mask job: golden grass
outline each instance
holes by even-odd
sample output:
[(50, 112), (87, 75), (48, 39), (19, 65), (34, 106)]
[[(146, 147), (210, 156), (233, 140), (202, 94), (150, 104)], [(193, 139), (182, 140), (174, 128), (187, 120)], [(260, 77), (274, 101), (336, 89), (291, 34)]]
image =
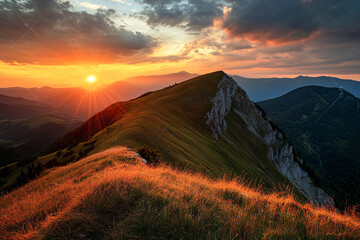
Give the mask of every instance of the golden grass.
[(297, 202), (291, 194), (283, 193), (266, 194), (259, 189), (253, 189), (247, 186), (241, 180), (231, 181), (225, 179), (211, 180), (203, 175), (174, 170), (167, 166), (147, 167), (133, 151), (123, 148), (114, 148), (86, 158), (64, 167), (55, 168), (47, 171), (38, 179), (0, 198), (0, 239), (170, 239), (331, 239), (360, 239), (360, 220), (354, 216)]

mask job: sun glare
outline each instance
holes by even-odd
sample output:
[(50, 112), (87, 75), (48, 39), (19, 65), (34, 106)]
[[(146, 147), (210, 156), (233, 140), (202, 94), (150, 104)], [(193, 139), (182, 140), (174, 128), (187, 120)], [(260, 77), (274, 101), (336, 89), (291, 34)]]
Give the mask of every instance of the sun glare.
[(96, 77), (92, 75), (90, 75), (89, 77), (88, 75), (87, 81), (88, 83), (92, 83), (96, 82)]

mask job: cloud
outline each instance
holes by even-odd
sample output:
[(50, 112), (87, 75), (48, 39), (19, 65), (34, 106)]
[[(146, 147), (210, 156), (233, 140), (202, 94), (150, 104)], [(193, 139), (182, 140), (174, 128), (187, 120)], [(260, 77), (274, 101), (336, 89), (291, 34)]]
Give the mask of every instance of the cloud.
[[(200, 38), (186, 45), (183, 53), (192, 56), (200, 56), (202, 52), (217, 63), (221, 63), (225, 66), (231, 66), (235, 69), (251, 69), (255, 68), (284, 69), (284, 71), (291, 71), (297, 69), (305, 75), (307, 71), (327, 74), (330, 68), (332, 73), (337, 72), (359, 73), (360, 53), (360, 1), (356, 0), (339, 1), (335, 0), (314, 0), (308, 1), (300, 0), (224, 0), (224, 6), (217, 6), (218, 9), (223, 8), (223, 15), (212, 16), (215, 23), (212, 28), (201, 28)], [(216, 30), (225, 30), (227, 37), (216, 38), (214, 43), (214, 35)], [(185, 24), (187, 19), (182, 17), (175, 23)], [(165, 18), (161, 19), (169, 25)]]
[(160, 25), (174, 27), (182, 27), (194, 31), (199, 31), (209, 27), (214, 26), (214, 21), (221, 20), (220, 27), (226, 30), (231, 37), (246, 38), (264, 43), (265, 45), (269, 41), (280, 43), (308, 39), (315, 34), (327, 35), (328, 39), (340, 41), (356, 41), (360, 40), (360, 1), (355, 0), (243, 0), (138, 0), (143, 6), (143, 10), (140, 14), (147, 22), (151, 26), (156, 26)]
[(281, 54), (285, 53), (302, 52), (304, 49), (304, 44), (300, 42), (292, 42), (290, 43), (278, 45), (273, 46), (259, 47), (263, 53), (270, 54), (276, 54), (280, 53)]
[[(134, 15), (140, 17), (134, 22), (158, 37), (159, 41), (144, 33), (129, 30), (130, 24), (116, 25), (113, 19), (119, 15), (112, 9), (104, 9), (98, 4), (86, 5), (96, 10), (91, 13), (75, 11), (70, 2), (63, 0), (35, 0), (13, 1), (0, 1), (0, 60), (14, 64), (30, 63), (49, 64), (67, 64), (80, 62), (111, 63), (117, 62), (130, 64), (162, 62), (193, 61), (194, 66), (200, 62), (207, 67), (220, 65), (226, 68), (268, 68), (305, 71), (319, 71), (331, 69), (332, 72), (359, 72), (360, 58), (360, 1), (356, 0), (187, 0), (136, 0), (142, 7), (135, 6), (138, 12), (133, 14), (129, 8), (122, 18), (132, 21)], [(161, 43), (166, 51), (167, 45), (176, 46), (178, 54), (164, 56), (155, 52)], [(126, 0), (111, 0), (119, 5), (131, 3)], [(171, 42), (177, 34), (186, 34), (176, 39), (177, 43)], [(148, 29), (146, 22), (150, 27), (165, 26), (168, 28)], [(29, 25), (25, 26), (19, 15)], [(29, 30), (30, 25), (36, 33)], [(175, 28), (167, 32), (171, 27)]]
[(173, 27), (177, 26), (185, 28), (189, 31), (199, 31), (204, 28), (213, 26), (214, 19), (222, 16), (222, 4), (218, 3), (218, 1), (210, 0), (187, 0), (183, 1), (171, 0), (137, 0), (141, 3), (145, 5), (144, 10), (139, 14), (144, 17), (149, 25), (154, 26), (160, 25)]
[(117, 13), (111, 9), (97, 9), (97, 13), (91, 14), (84, 11), (80, 12), (72, 10), (72, 6), (69, 1), (46, 0), (27, 0), (22, 2), (10, 1), (0, 2), (0, 60), (9, 63), (65, 64), (82, 63), (106, 63), (121, 62), (125, 63), (131, 61), (132, 57), (140, 55), (144, 58), (153, 51), (158, 44), (155, 39), (143, 33), (130, 31), (124, 28), (116, 26), (112, 19)]
[(358, 23), (360, 22), (360, 2), (357, 0), (346, 0), (342, 1), (332, 0), (315, 0), (311, 1), (297, 0), (237, 0), (228, 0), (231, 7), (231, 9), (224, 19), (222, 27), (233, 37), (245, 37), (264, 42), (268, 41), (283, 42), (297, 41), (310, 38), (314, 34), (320, 31), (328, 34), (328, 37), (349, 41), (358, 41), (360, 38), (360, 27)]
[(106, 6), (93, 4), (86, 2), (81, 2), (80, 5), (93, 10), (102, 9), (107, 9), (107, 8)]
[(112, 2), (116, 2), (128, 5), (129, 6), (133, 5), (132, 4), (132, 3), (127, 2), (123, 0), (111, 0)]
[(239, 39), (237, 40), (231, 40), (227, 42), (226, 43), (226, 49), (232, 51), (236, 51), (240, 50), (249, 49), (253, 48), (253, 47), (250, 42), (243, 39)]

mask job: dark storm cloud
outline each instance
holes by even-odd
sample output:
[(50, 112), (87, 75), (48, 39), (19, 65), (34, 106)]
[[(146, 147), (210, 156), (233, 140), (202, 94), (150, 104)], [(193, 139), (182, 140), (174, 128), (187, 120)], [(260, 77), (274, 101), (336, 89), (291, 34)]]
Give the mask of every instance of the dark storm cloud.
[(319, 32), (326, 38), (334, 39), (336, 38), (340, 41), (358, 41), (360, 38), (360, 1), (356, 0), (345, 0), (341, 1), (337, 0), (238, 0), (236, 1), (229, 1), (232, 9), (224, 20), (223, 26), (232, 36), (247, 37), (261, 41), (272, 40), (283, 42), (305, 39), (309, 37), (315, 32)]
[[(75, 55), (82, 61), (112, 62), (117, 61), (125, 61), (124, 56), (128, 57), (138, 53), (149, 53), (157, 44), (154, 39), (142, 33), (129, 31), (121, 27), (117, 27), (111, 19), (116, 13), (114, 10), (99, 10), (94, 14), (83, 12), (72, 11), (72, 7), (69, 2), (53, 0), (40, 0), (10, 1), (6, 0), (0, 3), (0, 60), (7, 62), (52, 64), (63, 63), (72, 63)], [(34, 31), (28, 31), (30, 25)]]
[(208, 0), (187, 0), (183, 1), (169, 0), (138, 0), (145, 5), (145, 9), (140, 14), (145, 17), (149, 25), (179, 26), (184, 27), (188, 30), (192, 31), (196, 31), (208, 27), (213, 26), (214, 19), (222, 16), (222, 4), (217, 3), (220, 1)]
[(302, 52), (304, 49), (304, 44), (298, 42), (294, 42), (294, 43), (283, 44), (278, 46), (270, 47), (265, 47), (261, 48), (261, 51), (266, 54), (270, 54), (287, 53)]
[[(146, 20), (149, 25), (154, 26), (159, 25), (184, 27), (191, 30), (201, 30), (206, 27), (213, 26), (214, 19), (223, 17), (223, 22), (222, 27), (227, 30), (230, 35), (234, 37), (249, 37), (255, 40), (262, 41), (273, 40), (279, 42), (284, 42), (300, 40), (309, 38), (312, 34), (317, 33), (329, 41), (358, 41), (360, 38), (360, 1), (356, 0), (246, 0), (173, 0), (137, 0), (144, 5), (144, 10), (140, 13)], [(230, 10), (224, 17), (223, 10), (225, 6)]]
[(232, 4), (232, 9), (224, 20), (223, 27), (233, 36), (247, 36), (249, 35), (258, 40), (292, 40), (306, 38), (318, 27), (313, 15), (306, 9), (308, 7), (302, 1), (298, 0), (255, 0), (245, 1), (237, 1)]

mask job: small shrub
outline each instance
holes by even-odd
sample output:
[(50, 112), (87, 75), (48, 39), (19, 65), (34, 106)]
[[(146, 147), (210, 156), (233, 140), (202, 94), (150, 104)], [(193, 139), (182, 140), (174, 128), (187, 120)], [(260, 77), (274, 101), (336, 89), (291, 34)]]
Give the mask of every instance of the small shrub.
[(145, 145), (141, 147), (137, 149), (137, 151), (140, 156), (146, 160), (148, 165), (152, 165), (155, 166), (159, 164), (162, 160), (160, 154), (158, 150), (152, 149), (149, 146)]

